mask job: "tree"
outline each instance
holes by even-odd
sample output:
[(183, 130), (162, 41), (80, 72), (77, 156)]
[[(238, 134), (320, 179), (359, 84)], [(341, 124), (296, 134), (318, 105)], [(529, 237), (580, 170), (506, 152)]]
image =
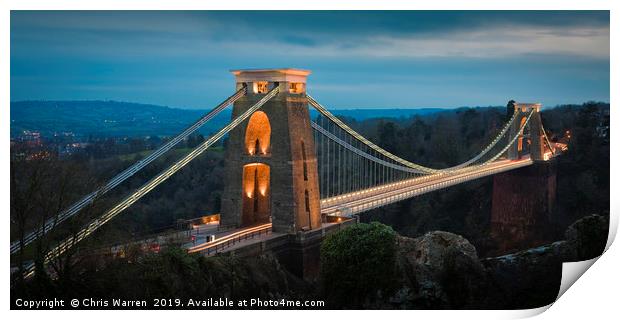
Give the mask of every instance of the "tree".
[(361, 223), (328, 236), (321, 245), (321, 268), (320, 272), (323, 292), (328, 301), (335, 306), (357, 308), (374, 301), (381, 296), (386, 296), (392, 293), (396, 287), (396, 234), (391, 227), (374, 222), (369, 224)]
[[(12, 157), (10, 165), (11, 169), (11, 239), (23, 243), (25, 235), (32, 230), (41, 230), (47, 220), (55, 216), (83, 195), (84, 190), (95, 184), (96, 180), (92, 176), (84, 162), (68, 161), (61, 160), (55, 155), (47, 152), (46, 156), (27, 158)], [(69, 232), (74, 233), (75, 229), (83, 224), (85, 215), (89, 217), (92, 205), (79, 214), (61, 225), (52, 232), (42, 235), (29, 246), (20, 248), (19, 253), (12, 257), (19, 270), (15, 273), (17, 282), (22, 280), (24, 261), (34, 261), (38, 279), (46, 279), (46, 270), (43, 266), (45, 255), (52, 246)], [(62, 277), (63, 273), (58, 271), (64, 270), (72, 261), (70, 251), (62, 261), (52, 261), (58, 277)], [(69, 275), (68, 270), (64, 274)]]
[(507, 120), (511, 118), (514, 112), (515, 108), (515, 101), (511, 99), (507, 104), (506, 109), (507, 110), (506, 114), (506, 118)]

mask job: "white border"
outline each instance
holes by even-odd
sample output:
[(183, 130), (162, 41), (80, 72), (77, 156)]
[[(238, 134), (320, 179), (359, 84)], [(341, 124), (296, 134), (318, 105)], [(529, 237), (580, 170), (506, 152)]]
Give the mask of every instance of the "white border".
[[(91, 1), (67, 0), (0, 0), (0, 42), (2, 50), (0, 95), (2, 103), (0, 118), (3, 127), (0, 150), (3, 164), (0, 179), (2, 183), (1, 198), (7, 220), (9, 209), (9, 152), (10, 50), (10, 10), (145, 10), (232, 10), (303, 10), (469, 10), (611, 10), (611, 57), (616, 57), (618, 28), (617, 17), (618, 1), (608, 0), (577, 1), (573, 0), (476, 0), (420, 1), (414, 4), (407, 1), (386, 1), (296, 2), (276, 0), (266, 1), (237, 0), (205, 3), (191, 0), (164, 1), (126, 0)], [(609, 248), (615, 236), (618, 224), (618, 197), (611, 197), (611, 230), (608, 245), (609, 249), (583, 278), (542, 316), (547, 319), (590, 317), (594, 314), (611, 316), (617, 314), (616, 300), (620, 260), (617, 246)], [(512, 318), (532, 316), (548, 309), (544, 307), (539, 309), (516, 311), (412, 311), (402, 312), (380, 311), (330, 311), (317, 313), (313, 312), (284, 311), (280, 312), (260, 311), (249, 314), (242, 311), (232, 312), (185, 311), (180, 316), (189, 318), (206, 317), (226, 317), (230, 316), (311, 319), (328, 316), (339, 317), (347, 316), (368, 318), (385, 317), (429, 317), (443, 319), (463, 318), (484, 319)], [(9, 319), (43, 317), (59, 318), (110, 317), (135, 317), (139, 314), (134, 311), (109, 311), (103, 312), (81, 311), (43, 311), (33, 312), (13, 311), (6, 315)], [(3, 292), (1, 300), (4, 312), (10, 309), (8, 272), (4, 273), (2, 284)], [(143, 311), (149, 318), (169, 319), (178, 313), (172, 311)], [(611, 165), (611, 194), (618, 194), (618, 165)], [(611, 58), (611, 88), (618, 88), (618, 64)], [(615, 164), (618, 158), (618, 141), (611, 139), (611, 163)], [(9, 243), (9, 223), (2, 223), (4, 242)], [(9, 249), (7, 244), (1, 258), (5, 266), (9, 265)], [(618, 112), (611, 111), (611, 127), (616, 127)], [(609, 96), (613, 106), (617, 92), (612, 91)]]

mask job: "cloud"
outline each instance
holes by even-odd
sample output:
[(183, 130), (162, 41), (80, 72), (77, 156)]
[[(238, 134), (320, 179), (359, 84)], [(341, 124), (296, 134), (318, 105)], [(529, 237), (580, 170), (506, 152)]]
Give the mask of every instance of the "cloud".
[(396, 38), (392, 37), (380, 37), (372, 41), (374, 45), (361, 47), (357, 50), (362, 55), (382, 57), (459, 57), (492, 58), (525, 55), (549, 55), (554, 54), (583, 56), (597, 58), (609, 58), (609, 28), (576, 28), (569, 30), (563, 29), (522, 27), (520, 28), (496, 28), (492, 30), (483, 29), (464, 31), (436, 37), (432, 39), (411, 37)]
[[(11, 99), (51, 98), (128, 99), (133, 101), (193, 106), (215, 103), (234, 85), (228, 69), (262, 67), (296, 67), (313, 69), (311, 89), (333, 105), (364, 106), (424, 106), (502, 103), (509, 97), (530, 99), (548, 103), (580, 102), (589, 99), (609, 100), (609, 12), (555, 11), (532, 12), (512, 11), (371, 12), (365, 11), (335, 12), (243, 11), (239, 12), (115, 11), (11, 11)], [(410, 93), (411, 99), (402, 99), (401, 92)]]
[[(601, 22), (599, 15), (573, 13), (569, 16), (550, 13), (549, 20), (541, 20), (535, 13), (531, 19), (514, 19), (510, 13), (445, 13), (453, 19), (442, 19), (442, 13), (427, 14), (400, 12), (391, 14), (382, 13), (373, 18), (363, 11), (361, 16), (353, 13), (322, 12), (317, 15), (325, 20), (312, 20), (317, 14), (305, 12), (286, 15), (275, 12), (241, 13), (161, 12), (75, 12), (35, 13), (16, 15), (12, 22), (11, 40), (17, 54), (36, 54), (37, 48), (61, 55), (121, 58), (125, 56), (131, 58), (142, 56), (195, 57), (205, 56), (253, 54), (257, 56), (344, 57), (350, 56), (374, 58), (447, 57), (496, 58), (524, 55), (572, 55), (603, 59), (609, 58), (609, 25)], [(360, 25), (360, 17), (368, 18), (367, 24)]]

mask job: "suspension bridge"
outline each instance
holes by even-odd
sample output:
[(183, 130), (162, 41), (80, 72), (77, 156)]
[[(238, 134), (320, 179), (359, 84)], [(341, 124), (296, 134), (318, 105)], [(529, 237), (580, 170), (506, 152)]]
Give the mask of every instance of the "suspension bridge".
[[(187, 247), (188, 251), (210, 254), (226, 244), (242, 245), (247, 239), (263, 233), (297, 234), (310, 233), (369, 210), (473, 180), (550, 160), (556, 154), (543, 128), (540, 113), (541, 104), (515, 103), (513, 114), (490, 141), (480, 151), (458, 165), (442, 168), (436, 168), (415, 163), (415, 159), (405, 159), (388, 151), (361, 135), (338, 118), (306, 92), (306, 81), (310, 71), (295, 69), (254, 69), (232, 71), (236, 79), (236, 91), (222, 102), (182, 132), (63, 211), (55, 213), (39, 228), (12, 242), (10, 252), (16, 254), (72, 217), (163, 155), (231, 105), (233, 109), (231, 121), (202, 143), (87, 224), (78, 232), (55, 244), (45, 257), (45, 264), (56, 259), (103, 226), (221, 140), (227, 137), (226, 162), (226, 184), (222, 197), (221, 224), (231, 227), (228, 232), (211, 241)], [(35, 269), (32, 262), (24, 266), (24, 276), (33, 276)], [(316, 111), (316, 117), (311, 118), (310, 107)]]

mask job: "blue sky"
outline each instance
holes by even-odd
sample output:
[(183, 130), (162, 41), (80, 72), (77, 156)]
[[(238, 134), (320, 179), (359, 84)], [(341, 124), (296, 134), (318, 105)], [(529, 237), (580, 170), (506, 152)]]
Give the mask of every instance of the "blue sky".
[(505, 105), (509, 99), (527, 102), (541, 102), (546, 105), (584, 102), (590, 100), (609, 101), (609, 12), (533, 11), (385, 11), (377, 12), (343, 11), (338, 12), (268, 11), (245, 12), (119, 11), (11, 11), (11, 100), (111, 100), (158, 104), (186, 108), (210, 108), (233, 92), (234, 81), (229, 69), (248, 68), (292, 67), (313, 70), (308, 81), (308, 92), (330, 108), (395, 108)]

